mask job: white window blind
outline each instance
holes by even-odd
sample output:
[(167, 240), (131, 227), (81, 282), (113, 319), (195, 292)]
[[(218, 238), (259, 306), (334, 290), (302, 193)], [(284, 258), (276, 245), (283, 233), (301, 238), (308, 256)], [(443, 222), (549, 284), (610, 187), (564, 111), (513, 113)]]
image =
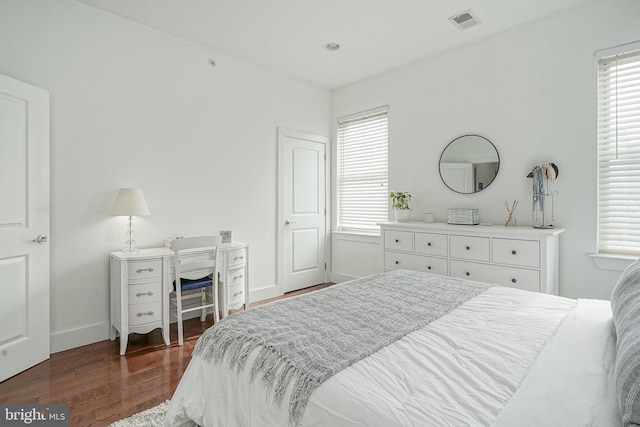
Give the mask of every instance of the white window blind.
[(388, 221), (388, 108), (385, 107), (360, 114), (338, 119), (337, 138), (338, 153), (337, 194), (338, 213), (337, 218), (337, 226), (339, 230), (374, 232), (379, 230), (378, 222)]
[(599, 184), (598, 191), (598, 251), (604, 253), (640, 255), (640, 43), (635, 43), (613, 53), (599, 53), (598, 58), (598, 169)]

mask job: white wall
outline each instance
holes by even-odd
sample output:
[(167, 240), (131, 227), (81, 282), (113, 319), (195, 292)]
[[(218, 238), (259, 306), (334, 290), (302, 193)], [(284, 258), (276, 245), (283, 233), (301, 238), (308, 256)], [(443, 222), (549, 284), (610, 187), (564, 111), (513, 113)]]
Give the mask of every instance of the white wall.
[[(126, 218), (109, 216), (108, 212), (119, 187), (142, 187), (152, 215), (136, 219), (137, 240), (140, 247), (160, 246), (167, 237), (216, 233), (223, 228), (233, 230), (234, 239), (251, 243), (251, 287), (255, 290), (276, 284), (276, 249), (277, 127), (282, 127), (328, 136), (330, 129), (330, 93), (284, 78), (255, 66), (71, 0), (0, 0), (0, 73), (46, 89), (51, 93), (51, 304), (52, 348), (53, 352), (109, 338), (108, 252), (123, 247)], [(214, 69), (209, 65), (210, 57), (218, 63)]]
[[(566, 229), (560, 241), (560, 294), (571, 297), (607, 298), (620, 272), (599, 270), (586, 254), (596, 251), (596, 72), (594, 54), (596, 50), (640, 39), (640, 3), (636, 0), (595, 0), (483, 40), (335, 91), (332, 95), (332, 118), (384, 105), (389, 105), (390, 129), (389, 149), (390, 171), (390, 189), (408, 191), (412, 194), (413, 219), (420, 220), (425, 211), (434, 212), (437, 221), (445, 221), (448, 207), (478, 207), (483, 222), (503, 223), (506, 215), (503, 200), (520, 200), (516, 214), (519, 224), (532, 224), (529, 192), (532, 180), (524, 178), (534, 165), (553, 161), (560, 168), (555, 205), (556, 223)], [(501, 159), (500, 171), (493, 184), (479, 194), (459, 195), (446, 188), (439, 178), (438, 163), (439, 155), (450, 140), (467, 133), (483, 135), (496, 145)], [(341, 252), (337, 245), (331, 256), (346, 266), (349, 259), (358, 270), (351, 275), (361, 274), (363, 265), (368, 265), (371, 273), (379, 267), (351, 246), (349, 252)], [(351, 274), (340, 270), (341, 275)]]

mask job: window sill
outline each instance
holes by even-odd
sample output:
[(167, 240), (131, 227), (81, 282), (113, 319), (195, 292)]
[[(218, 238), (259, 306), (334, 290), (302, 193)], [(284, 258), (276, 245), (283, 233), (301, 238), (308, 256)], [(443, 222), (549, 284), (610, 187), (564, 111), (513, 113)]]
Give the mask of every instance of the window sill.
[(596, 253), (587, 255), (591, 257), (598, 268), (606, 270), (620, 271), (621, 272), (625, 270), (631, 263), (639, 258), (635, 256), (622, 255), (606, 254), (600, 254)]
[(363, 241), (366, 242), (374, 241), (379, 241), (380, 237), (380, 232), (374, 232), (352, 231), (339, 231), (335, 230), (330, 233), (337, 238), (343, 240)]

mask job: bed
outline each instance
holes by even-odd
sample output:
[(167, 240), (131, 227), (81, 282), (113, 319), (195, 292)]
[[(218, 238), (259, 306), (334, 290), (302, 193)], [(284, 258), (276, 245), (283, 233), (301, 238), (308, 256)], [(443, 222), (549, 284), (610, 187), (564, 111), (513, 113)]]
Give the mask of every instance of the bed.
[(205, 332), (199, 340), (190, 363), (169, 405), (165, 426), (361, 426), (371, 427), (382, 426), (595, 426), (600, 427), (638, 425), (640, 416), (640, 267), (637, 261), (623, 273), (610, 301), (577, 300), (417, 272), (398, 270), (347, 282), (229, 316)]

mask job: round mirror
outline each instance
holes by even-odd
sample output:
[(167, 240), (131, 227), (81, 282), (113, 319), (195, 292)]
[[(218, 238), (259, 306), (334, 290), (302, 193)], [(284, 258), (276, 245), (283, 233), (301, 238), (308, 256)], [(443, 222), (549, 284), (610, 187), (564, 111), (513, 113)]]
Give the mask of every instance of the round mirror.
[(439, 163), (440, 176), (447, 187), (456, 192), (466, 194), (475, 193), (484, 189), (492, 183), (498, 173), (500, 161), (497, 149), (488, 139), (477, 135), (463, 135), (450, 142), (442, 152)]

